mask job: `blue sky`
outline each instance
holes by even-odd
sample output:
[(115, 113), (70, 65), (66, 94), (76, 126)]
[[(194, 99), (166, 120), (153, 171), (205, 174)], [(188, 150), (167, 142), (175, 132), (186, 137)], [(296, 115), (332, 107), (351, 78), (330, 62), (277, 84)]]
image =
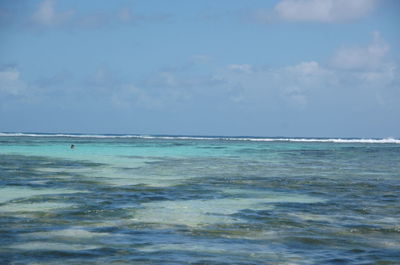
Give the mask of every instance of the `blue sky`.
[(72, 0), (0, 0), (0, 132), (54, 132), (225, 135), (336, 137), (400, 137), (400, 80), (399, 76), (400, 52), (400, 2), (393, 0), (283, 0), (276, 1), (244, 0), (195, 1), (179, 0), (114, 1), (104, 0), (89, 1)]

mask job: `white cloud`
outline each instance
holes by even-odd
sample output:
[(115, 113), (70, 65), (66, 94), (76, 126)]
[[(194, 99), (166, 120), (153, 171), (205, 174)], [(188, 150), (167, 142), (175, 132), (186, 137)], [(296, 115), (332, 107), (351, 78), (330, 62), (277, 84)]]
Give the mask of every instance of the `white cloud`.
[[(151, 15), (143, 15), (137, 14), (130, 9), (129, 6), (123, 6), (118, 10), (113, 10), (93, 11), (85, 12), (79, 9), (57, 9), (57, 0), (42, 0), (37, 6), (37, 7), (27, 19), (22, 19), (23, 22), (28, 22), (36, 26), (43, 28), (53, 28), (63, 26), (67, 26), (74, 29), (79, 28), (85, 28), (90, 29), (94, 28), (114, 26), (123, 24), (128, 25), (136, 24), (140, 22), (162, 22), (167, 20), (171, 17), (165, 14)], [(10, 20), (7, 13), (3, 13), (0, 9), (0, 23), (6, 19)], [(17, 16), (13, 15), (14, 17), (19, 18)]]
[(256, 14), (256, 18), (268, 22), (275, 19), (279, 20), (295, 22), (337, 22), (348, 21), (358, 19), (366, 15), (375, 7), (377, 0), (282, 0), (277, 3), (272, 11), (261, 11)]
[(303, 108), (307, 106), (308, 102), (308, 93), (313, 92), (313, 90), (322, 90), (328, 87), (333, 86), (336, 82), (335, 74), (330, 70), (321, 66), (318, 62), (312, 61), (308, 61), (306, 62), (302, 62), (296, 65), (287, 67), (279, 71), (280, 80), (281, 84), (283, 84), (281, 88), (283, 96), (287, 97), (288, 101), (298, 107)]
[(32, 20), (37, 24), (45, 26), (53, 26), (61, 24), (65, 22), (74, 15), (74, 10), (69, 10), (62, 12), (56, 12), (55, 7), (54, 9), (55, 1), (53, 0), (44, 0), (39, 4), (38, 8), (32, 17)]
[[(268, 68), (251, 65), (228, 65), (226, 70), (218, 76), (227, 84), (226, 95), (234, 104), (238, 104), (252, 108), (268, 108), (272, 111), (284, 106), (301, 110), (334, 102), (341, 102), (345, 105), (353, 100), (357, 101), (354, 97), (360, 93), (368, 101), (365, 105), (377, 103), (381, 104), (383, 99), (387, 100), (389, 92), (393, 94), (393, 91), (398, 90), (400, 77), (396, 64), (385, 59), (388, 51), (388, 46), (380, 37), (376, 31), (373, 35), (373, 41), (368, 45), (360, 49), (341, 50), (338, 57), (341, 66), (331, 64), (323, 65), (315, 61), (306, 61), (293, 65), (280, 68)], [(244, 75), (231, 70), (246, 70), (251, 69)]]
[(288, 71), (298, 75), (308, 76), (315, 75), (320, 75), (326, 73), (326, 70), (322, 69), (318, 62), (312, 61), (308, 61), (306, 62), (302, 62), (294, 66), (291, 66), (284, 68)]
[(313, 61), (305, 61), (295, 65), (279, 68), (271, 68), (259, 67), (247, 64), (236, 64), (228, 65), (226, 70), (218, 75), (227, 85), (226, 95), (229, 100), (236, 104), (240, 104), (254, 109), (259, 108), (274, 110), (278, 109), (284, 105), (298, 109), (305, 109), (309, 103), (308, 95), (314, 91), (324, 89), (333, 85), (336, 81), (334, 75), (330, 70), (323, 67), (317, 62)]
[(228, 70), (229, 69), (236, 72), (245, 73), (251, 73), (252, 71), (252, 66), (248, 64), (232, 64), (228, 66)]
[(397, 78), (397, 68), (395, 64), (387, 63), (380, 68), (371, 70), (362, 71), (359, 73), (355, 73), (355, 74), (361, 82), (362, 81), (367, 84), (372, 85), (378, 86), (382, 87), (391, 85), (393, 81)]
[(368, 45), (364, 47), (360, 47), (342, 48), (337, 51), (334, 55), (332, 59), (333, 65), (339, 68), (346, 69), (372, 69), (381, 67), (384, 63), (385, 56), (386, 56), (389, 50), (389, 46), (380, 36), (378, 31), (373, 32), (373, 37), (372, 42)]
[(9, 67), (2, 70), (0, 70), (0, 92), (1, 92), (12, 95), (19, 95), (23, 93), (26, 88), (26, 84), (21, 80), (19, 71), (15, 68)]

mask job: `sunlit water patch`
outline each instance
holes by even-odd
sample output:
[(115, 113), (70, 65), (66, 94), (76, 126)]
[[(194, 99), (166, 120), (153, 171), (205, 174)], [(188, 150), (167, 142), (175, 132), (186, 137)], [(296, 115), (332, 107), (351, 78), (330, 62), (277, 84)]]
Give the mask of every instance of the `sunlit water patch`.
[(0, 203), (2, 203), (13, 200), (18, 199), (28, 198), (36, 196), (47, 195), (62, 194), (66, 194), (79, 192), (81, 192), (77, 190), (63, 189), (50, 189), (52, 188), (42, 189), (24, 187), (8, 186), (6, 187), (1, 187), (0, 190)]
[(15, 213), (24, 212), (38, 212), (49, 211), (54, 210), (60, 208), (70, 207), (73, 205), (66, 203), (57, 203), (44, 202), (40, 203), (11, 203), (6, 205), (0, 206), (0, 212), (17, 212)]
[[(1, 137), (0, 159), (0, 264), (244, 264), (400, 264), (400, 146), (397, 139), (300, 139), (207, 137), (77, 136), (9, 135), (4, 133)], [(69, 147), (75, 143), (75, 150)]]
[(90, 250), (94, 249), (99, 248), (98, 246), (78, 244), (69, 244), (50, 242), (29, 242), (31, 243), (26, 243), (11, 245), (10, 248), (11, 248), (28, 251), (61, 251), (59, 252), (66, 251), (81, 251)]
[(104, 237), (110, 235), (109, 233), (95, 232), (89, 231), (81, 227), (71, 227), (71, 228), (59, 230), (52, 230), (44, 232), (40, 232), (28, 233), (24, 234), (25, 237), (29, 237), (38, 239), (38, 238), (42, 239), (55, 238), (67, 238), (71, 240), (77, 240), (77, 241), (90, 238), (97, 237)]

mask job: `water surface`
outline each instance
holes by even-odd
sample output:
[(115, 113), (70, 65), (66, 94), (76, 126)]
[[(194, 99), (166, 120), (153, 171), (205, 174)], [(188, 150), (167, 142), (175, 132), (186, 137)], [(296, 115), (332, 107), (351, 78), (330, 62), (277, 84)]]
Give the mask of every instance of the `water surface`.
[(197, 264), (400, 264), (400, 141), (395, 139), (298, 139), (254, 138), (104, 136), (60, 135), (23, 135), (1, 134), (0, 140), (0, 264)]

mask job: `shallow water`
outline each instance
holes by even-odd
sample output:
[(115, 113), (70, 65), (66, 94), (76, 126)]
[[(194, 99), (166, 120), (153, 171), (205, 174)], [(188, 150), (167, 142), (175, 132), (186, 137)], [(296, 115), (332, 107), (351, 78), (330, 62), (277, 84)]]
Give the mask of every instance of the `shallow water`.
[[(24, 136), (0, 135), (0, 264), (191, 264), (400, 264), (400, 144), (396, 141), (328, 140), (310, 141), (306, 139), (272, 139), (256, 141), (245, 139), (170, 137), (110, 137)], [(76, 149), (70, 149), (70, 144), (75, 144)]]

